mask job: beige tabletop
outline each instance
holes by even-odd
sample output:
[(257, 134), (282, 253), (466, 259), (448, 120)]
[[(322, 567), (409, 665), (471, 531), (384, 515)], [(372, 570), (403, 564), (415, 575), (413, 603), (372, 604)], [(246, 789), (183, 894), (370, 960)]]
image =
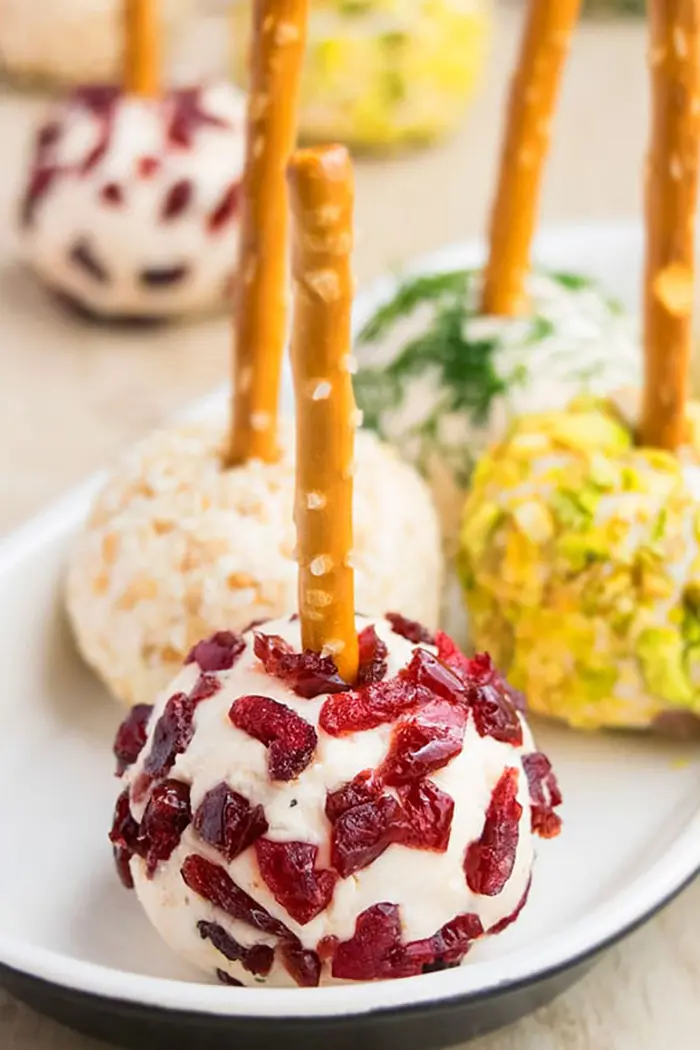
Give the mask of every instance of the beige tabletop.
[[(224, 320), (175, 329), (124, 334), (78, 325), (59, 312), (14, 262), (13, 218), (24, 153), (39, 100), (0, 95), (0, 231), (0, 531), (7, 531), (98, 466), (106, 465), (128, 443), (173, 411), (225, 379), (229, 338)], [(610, 953), (587, 978), (551, 1006), (511, 1028), (471, 1045), (478, 1050), (697, 1050), (700, 1043), (700, 885), (695, 885), (653, 922)], [(518, 15), (503, 11), (487, 82), (460, 133), (445, 145), (428, 152), (392, 161), (363, 162), (358, 165), (358, 277), (363, 284), (402, 259), (481, 232), (493, 174), (503, 93), (517, 32)], [(635, 215), (640, 205), (640, 166), (646, 136), (646, 90), (643, 25), (632, 22), (586, 23), (579, 35), (569, 70), (543, 205), (543, 222)], [(96, 1050), (97, 1045), (38, 1017), (0, 992), (0, 1047), (4, 1050)], [(182, 58), (183, 68), (202, 52), (192, 41), (192, 54)]]

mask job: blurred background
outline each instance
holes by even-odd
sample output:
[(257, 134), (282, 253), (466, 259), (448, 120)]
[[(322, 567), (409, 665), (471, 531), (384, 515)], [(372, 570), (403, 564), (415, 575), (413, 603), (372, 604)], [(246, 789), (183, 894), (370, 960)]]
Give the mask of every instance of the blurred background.
[[(78, 320), (55, 303), (18, 262), (17, 206), (33, 134), (49, 99), (80, 81), (114, 79), (120, 62), (119, 0), (0, 0), (0, 143), (0, 530), (6, 531), (121, 450), (126, 443), (226, 378), (230, 337), (225, 316), (160, 327), (110, 327)], [(357, 158), (357, 275), (361, 286), (413, 256), (481, 234), (489, 206), (502, 122), (502, 107), (520, 27), (523, 3), (491, 0), (311, 0), (314, 10), (303, 97), (303, 134), (308, 138), (351, 142)], [(567, 73), (543, 201), (542, 224), (638, 215), (641, 196), (641, 166), (646, 136), (645, 31), (642, 0), (588, 0)], [(245, 82), (249, 0), (162, 0), (169, 80), (183, 84), (223, 75)]]

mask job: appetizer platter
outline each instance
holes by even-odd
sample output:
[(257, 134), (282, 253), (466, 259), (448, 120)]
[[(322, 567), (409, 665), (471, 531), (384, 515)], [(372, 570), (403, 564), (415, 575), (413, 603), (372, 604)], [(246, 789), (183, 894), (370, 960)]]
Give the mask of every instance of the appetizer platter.
[[(577, 979), (606, 949), (660, 909), (700, 871), (695, 685), (697, 522), (695, 410), (688, 396), (700, 112), (700, 1), (656, 0), (650, 10), (651, 127), (645, 228), (602, 225), (535, 237), (536, 206), (550, 123), (579, 2), (530, 0), (512, 90), (486, 257), (478, 244), (441, 252), (403, 281), (354, 298), (354, 171), (345, 145), (294, 150), (309, 0), (257, 0), (253, 12), (235, 293), (232, 387), (137, 447), (111, 477), (91, 482), (0, 547), (0, 607), (7, 674), (1, 709), (13, 732), (0, 736), (1, 831), (6, 842), (33, 841), (0, 868), (0, 896), (14, 905), (0, 912), (0, 979), (15, 995), (80, 1030), (130, 1048), (312, 1047), (372, 1045), (428, 1050), (462, 1042), (535, 1010)], [(439, 300), (413, 362), (444, 361), (436, 335), (451, 316), (451, 353), (469, 346), (471, 391), (454, 432), (462, 459), (397, 443), (410, 464), (362, 426), (355, 399), (368, 385), (354, 367), (353, 344), (422, 301)], [(154, 7), (129, 0), (130, 89), (153, 95)], [(529, 377), (526, 402), (492, 417), (494, 361), (521, 358), (527, 345), (547, 352)], [(441, 600), (454, 549), (469, 622)], [(445, 479), (462, 515), (458, 539), (443, 509), (443, 537), (435, 505)], [(615, 339), (613, 328), (638, 310), (634, 289), (642, 292), (644, 327)], [(570, 344), (576, 348), (554, 389), (536, 389)], [(472, 325), (491, 326), (478, 355)], [(491, 395), (479, 417), (471, 393)], [(282, 380), (287, 343), (293, 383)], [(493, 432), (488, 450), (475, 424)]]

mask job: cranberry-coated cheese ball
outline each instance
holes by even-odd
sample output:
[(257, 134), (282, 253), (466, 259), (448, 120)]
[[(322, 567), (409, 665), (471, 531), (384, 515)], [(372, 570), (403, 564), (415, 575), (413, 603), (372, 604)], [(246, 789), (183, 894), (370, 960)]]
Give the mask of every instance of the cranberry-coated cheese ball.
[[(225, 428), (213, 422), (168, 429), (153, 434), (131, 452), (98, 497), (85, 532), (74, 553), (68, 575), (68, 606), (82, 654), (127, 705), (149, 701), (173, 676), (192, 645), (221, 626), (241, 631), (251, 620), (282, 616), (297, 600), (296, 534), (293, 521), (294, 463), (292, 428), (282, 424), (280, 460), (269, 465), (253, 460), (233, 469), (222, 469)], [(428, 489), (416, 473), (370, 433), (357, 435), (354, 525), (358, 609), (373, 615), (395, 607), (433, 627), (437, 624), (443, 573), (439, 527)], [(311, 491), (306, 495), (311, 507), (319, 497)]]
[(155, 100), (133, 96), (111, 87), (83, 87), (52, 108), (37, 135), (21, 209), (22, 248), (25, 259), (47, 286), (84, 312), (100, 318), (167, 319), (224, 307), (230, 300), (238, 238), (238, 218), (245, 145), (245, 96), (230, 84), (221, 83), (205, 87), (173, 91)]
[[(118, 77), (122, 63), (123, 39), (123, 0), (7, 0), (0, 0), (0, 70), (22, 80), (54, 82), (67, 85), (98, 81), (109, 82)], [(159, 6), (160, 26), (166, 40), (179, 33), (191, 17), (195, 4), (192, 0), (161, 0)]]
[(533, 869), (535, 834), (552, 838), (560, 828), (558, 787), (548, 759), (537, 751), (514, 694), (485, 655), (468, 661), (444, 633), (433, 638), (422, 625), (391, 615), (377, 619), (357, 618), (360, 647), (359, 680), (352, 690), (339, 679), (333, 659), (302, 650), (297, 617), (281, 619), (236, 635), (224, 631), (195, 646), (186, 665), (152, 707), (136, 707), (118, 733), (115, 750), (126, 786), (117, 804), (111, 837), (121, 879), (134, 888), (150, 921), (175, 952), (226, 984), (293, 986), (406, 977), (461, 964), (474, 940), (501, 932), (517, 918), (527, 899)]

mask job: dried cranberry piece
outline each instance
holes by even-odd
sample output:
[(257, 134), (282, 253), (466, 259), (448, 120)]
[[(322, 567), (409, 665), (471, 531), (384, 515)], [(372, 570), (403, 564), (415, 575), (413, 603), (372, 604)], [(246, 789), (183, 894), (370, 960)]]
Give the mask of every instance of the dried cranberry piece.
[(313, 727), (289, 707), (270, 698), (259, 696), (244, 696), (235, 701), (229, 712), (230, 719), (235, 726), (261, 742), (268, 748), (268, 771), (272, 780), (289, 781), (299, 776), (312, 760), (317, 743), (317, 734)]
[(394, 731), (389, 752), (379, 772), (387, 785), (397, 786), (421, 779), (444, 767), (462, 751), (467, 715), (467, 710), (462, 706), (439, 699), (423, 705), (416, 713), (401, 720)]
[(268, 976), (274, 962), (274, 948), (262, 944), (246, 947), (240, 944), (218, 924), (201, 921), (196, 925), (202, 939), (210, 941), (216, 949), (230, 961), (235, 962), (240, 962), (245, 970), (255, 975)]
[(399, 677), (366, 686), (359, 690), (346, 692), (331, 696), (324, 702), (320, 713), (319, 724), (326, 733), (336, 737), (356, 732), (370, 730), (380, 725), (392, 722), (402, 714), (417, 704), (419, 695), (415, 687), (407, 681)]
[(58, 121), (50, 121), (41, 127), (38, 131), (36, 137), (36, 146), (39, 151), (44, 153), (52, 149), (60, 139), (62, 131), (61, 126)]
[(474, 893), (495, 897), (503, 890), (513, 871), (519, 838), (519, 823), (522, 813), (522, 807), (517, 800), (519, 774), (516, 768), (507, 768), (501, 776), (492, 794), (481, 837), (469, 845), (465, 854), (464, 867), (467, 884)]
[(200, 838), (218, 850), (229, 862), (253, 844), (255, 840), (267, 832), (268, 826), (263, 807), (259, 805), (252, 807), (248, 799), (231, 789), (227, 784), (222, 782), (205, 795), (194, 816), (194, 828)]
[(393, 632), (416, 644), (422, 644), (435, 645), (435, 638), (432, 632), (418, 621), (409, 619), (397, 613), (386, 613), (386, 619), (391, 624)]
[(119, 206), (124, 203), (124, 194), (122, 189), (116, 182), (109, 182), (104, 185), (100, 192), (100, 197), (104, 202), (112, 205)]
[(139, 159), (137, 167), (138, 175), (144, 179), (148, 179), (155, 175), (160, 168), (161, 162), (158, 157), (150, 156), (144, 156)]
[(429, 779), (412, 783), (399, 789), (399, 796), (403, 809), (407, 826), (407, 832), (403, 840), (405, 845), (416, 848), (438, 852), (445, 852), (448, 848), (454, 811), (454, 800)]
[(141, 704), (133, 707), (118, 729), (114, 745), (113, 752), (117, 760), (117, 775), (122, 776), (127, 768), (135, 764), (139, 757), (147, 739), (148, 723), (153, 709), (152, 705)]
[(467, 687), (475, 680), (480, 681), (485, 677), (488, 683), (495, 684), (499, 692), (502, 692), (515, 709), (521, 713), (525, 711), (525, 700), (523, 694), (510, 685), (499, 673), (495, 668), (488, 654), (479, 654), (471, 659), (464, 655), (454, 641), (446, 633), (438, 631), (436, 635), (436, 642), (439, 658), (457, 674)]
[(221, 969), (216, 969), (216, 975), (219, 982), (225, 985), (235, 987), (245, 987), (241, 981), (232, 977), (225, 971)]
[(281, 637), (256, 633), (254, 637), (254, 652), (263, 665), (268, 674), (283, 681), (298, 695), (306, 699), (311, 699), (326, 693), (341, 692), (347, 690), (347, 685), (340, 677), (334, 660), (329, 656), (325, 656), (308, 650), (298, 653)]
[(60, 170), (54, 166), (38, 167), (31, 176), (27, 190), (20, 209), (20, 222), (25, 229), (32, 226), (40, 203), (48, 193)]
[(190, 791), (189, 785), (174, 779), (168, 779), (155, 786), (152, 792), (142, 819), (140, 833), (143, 855), (146, 861), (147, 877), (152, 878), (160, 862), (168, 860), (181, 841), (182, 834), (191, 822)]
[(476, 727), (481, 737), (489, 736), (501, 742), (520, 747), (523, 742), (522, 724), (513, 701), (513, 692), (506, 684), (487, 654), (479, 654), (469, 662), (469, 671), (471, 683), (468, 693)]
[(239, 208), (241, 193), (241, 188), (240, 183), (234, 181), (226, 190), (219, 203), (211, 213), (208, 219), (208, 228), (211, 234), (216, 233), (224, 227), (235, 215)]
[(374, 625), (370, 625), (362, 630), (358, 636), (359, 652), (359, 664), (357, 682), (358, 686), (363, 686), (382, 681), (386, 676), (388, 665), (388, 647), (377, 634)]
[(307, 924), (330, 904), (337, 879), (336, 873), (329, 870), (319, 870), (315, 867), (319, 848), (314, 844), (294, 841), (290, 842), (277, 842), (266, 839), (258, 839), (255, 844), (256, 855), (263, 879), (279, 904), (301, 925)]
[(357, 775), (353, 780), (334, 792), (327, 794), (325, 809), (326, 816), (330, 822), (334, 823), (349, 810), (357, 806), (374, 801), (382, 795), (383, 791), (382, 783), (373, 771), (365, 770)]
[(546, 839), (555, 837), (560, 833), (562, 822), (561, 817), (553, 810), (562, 803), (562, 795), (550, 762), (546, 756), (539, 751), (523, 756), (522, 760), (528, 783), (531, 806), (531, 826), (533, 832)]
[(180, 283), (185, 280), (190, 271), (190, 266), (183, 264), (176, 264), (169, 267), (158, 267), (146, 268), (139, 273), (139, 281), (145, 286), (151, 288), (166, 288)]
[(221, 631), (195, 645), (186, 658), (185, 664), (196, 662), (203, 672), (216, 672), (231, 669), (245, 650), (246, 643), (243, 637), (230, 631)]
[(422, 691), (422, 695), (425, 700), (429, 700), (435, 697), (440, 697), (452, 703), (459, 704), (465, 704), (467, 699), (464, 685), (460, 679), (455, 673), (432, 654), (424, 649), (416, 649), (409, 664), (401, 673), (401, 677)]
[(69, 253), (69, 260), (97, 283), (104, 284), (109, 283), (110, 277), (108, 270), (98, 258), (86, 238), (82, 238), (74, 244)]
[(221, 687), (221, 682), (214, 675), (203, 673), (199, 677), (189, 695), (190, 700), (197, 705), (203, 701), (209, 699), (217, 693)]
[(113, 846), (114, 859), (118, 875), (125, 887), (129, 889), (133, 888), (133, 881), (130, 870), (130, 859), (141, 851), (139, 826), (131, 813), (128, 790), (124, 790), (119, 797), (116, 804), (112, 827), (109, 836)]
[(349, 809), (340, 816), (333, 828), (331, 839), (331, 862), (342, 878), (346, 878), (355, 872), (370, 865), (392, 844), (405, 842), (409, 832), (401, 805), (394, 797), (387, 795)]
[(235, 884), (223, 867), (219, 866), (196, 854), (192, 854), (185, 859), (181, 871), (182, 877), (187, 886), (201, 897), (233, 918), (243, 922), (264, 933), (285, 939), (293, 936), (286, 926)]
[(427, 973), (446, 969), (459, 965), (467, 953), (473, 942), (479, 939), (484, 933), (483, 926), (478, 916), (473, 913), (466, 913), (453, 918), (431, 937), (424, 940), (411, 942), (404, 947), (406, 957), (421, 965), (420, 972)]
[(89, 83), (78, 86), (73, 93), (73, 98), (77, 104), (89, 110), (97, 116), (108, 116), (113, 112), (119, 99), (121, 92), (120, 88), (112, 84)]
[(427, 959), (408, 958), (401, 942), (402, 933), (398, 907), (394, 904), (383, 902), (371, 906), (358, 916), (352, 939), (336, 945), (332, 965), (332, 975), (339, 979), (363, 981), (411, 976), (420, 973), (423, 964)]
[(282, 960), (287, 970), (300, 987), (316, 987), (320, 984), (321, 964), (318, 954), (310, 950), (304, 950), (297, 938), (281, 943), (280, 950)]
[(150, 779), (165, 776), (171, 769), (177, 756), (185, 751), (191, 740), (194, 732), (193, 719), (196, 705), (186, 693), (176, 693), (168, 700), (162, 713), (156, 724), (150, 751), (144, 763), (144, 771)]
[(523, 895), (517, 906), (511, 914), (507, 916), (488, 929), (489, 935), (495, 935), (502, 932), (516, 921), (526, 904), (528, 900), (531, 888), (532, 881), (532, 877), (530, 877)]
[(194, 187), (191, 179), (183, 178), (174, 183), (169, 189), (166, 194), (161, 211), (161, 221), (167, 222), (178, 217), (187, 209), (191, 202), (193, 194)]
[(201, 105), (202, 93), (199, 88), (176, 90), (172, 95), (173, 109), (167, 134), (168, 139), (171, 146), (187, 149), (193, 147), (194, 137), (199, 128), (205, 126), (224, 128), (230, 125), (225, 121), (208, 113)]

